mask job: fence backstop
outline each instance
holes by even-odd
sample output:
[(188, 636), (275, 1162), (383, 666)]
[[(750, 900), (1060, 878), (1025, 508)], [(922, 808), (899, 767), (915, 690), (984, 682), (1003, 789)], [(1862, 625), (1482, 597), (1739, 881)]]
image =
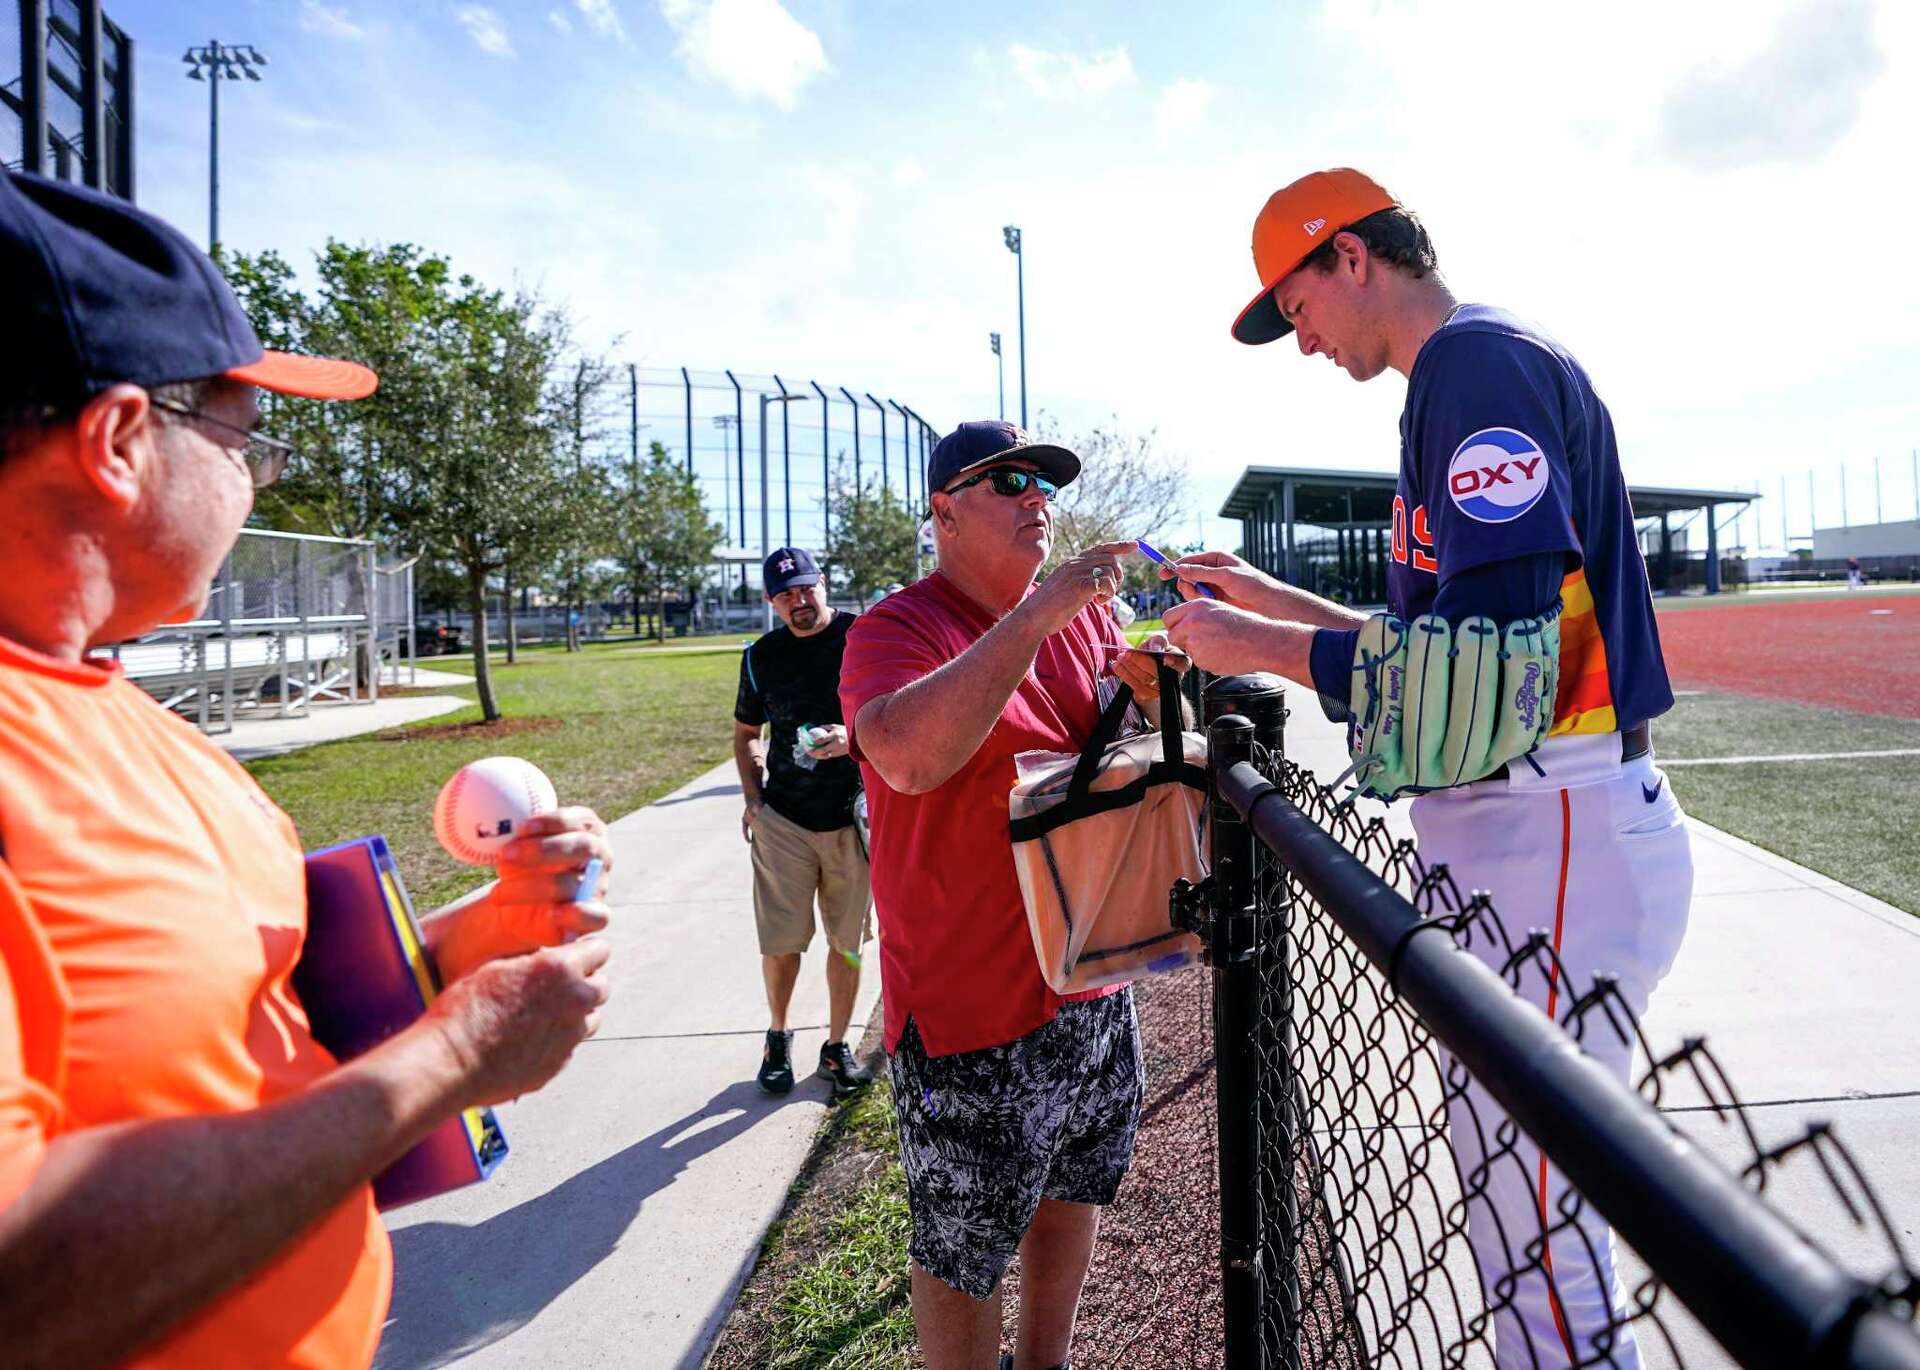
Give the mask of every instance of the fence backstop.
[(404, 684), (415, 663), (414, 561), (391, 563), (374, 542), (249, 529), (242, 532), (221, 567), (201, 616), (107, 648), (133, 682), (212, 733), (230, 730), (237, 716), (265, 712), (287, 717), (318, 701), (360, 702), (377, 699), (382, 679)]

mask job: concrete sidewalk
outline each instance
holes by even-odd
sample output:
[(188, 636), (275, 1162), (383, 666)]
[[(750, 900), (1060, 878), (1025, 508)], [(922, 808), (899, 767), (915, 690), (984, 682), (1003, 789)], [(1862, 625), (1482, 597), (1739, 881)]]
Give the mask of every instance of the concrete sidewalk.
[[(378, 701), (353, 703), (325, 702), (310, 705), (304, 712), (283, 718), (267, 713), (236, 718), (231, 732), (210, 734), (210, 740), (241, 762), (284, 754), (304, 747), (380, 731), (444, 715), (473, 703), (472, 696), (409, 693), (400, 695), (383, 695)], [(410, 680), (404, 672), (397, 684), (383, 681), (384, 690), (429, 688), (443, 690), (474, 687), (473, 677), (420, 667)]]
[[(740, 789), (729, 762), (611, 827), (615, 854), (611, 975), (615, 992), (599, 1034), (548, 1089), (498, 1111), (513, 1153), (488, 1183), (388, 1214), (397, 1266), (394, 1306), (376, 1365), (401, 1370), (461, 1363), (503, 1367), (694, 1367), (700, 1365), (800, 1167), (827, 1106), (826, 1082), (809, 1076), (785, 1099), (766, 1098), (754, 1085), (767, 1018), (753, 923), (749, 856), (740, 834)], [(802, 972), (792, 1011), (796, 1073), (811, 1071), (826, 1033), (825, 943), (817, 938)], [(867, 1020), (878, 994), (877, 955), (870, 943), (853, 1035)]]

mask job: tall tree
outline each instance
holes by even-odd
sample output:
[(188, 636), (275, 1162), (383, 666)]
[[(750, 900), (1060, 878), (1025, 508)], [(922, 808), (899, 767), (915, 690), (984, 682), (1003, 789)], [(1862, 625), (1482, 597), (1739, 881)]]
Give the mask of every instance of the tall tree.
[[(1077, 453), (1082, 461), (1082, 476), (1062, 491), (1056, 503), (1054, 548), (1049, 566), (1086, 548), (1105, 542), (1143, 538), (1156, 541), (1176, 524), (1190, 503), (1186, 460), (1156, 450), (1156, 432), (1128, 433), (1116, 419), (1067, 439), (1052, 418), (1042, 415), (1035, 434), (1037, 440), (1058, 443)], [(1143, 558), (1127, 564), (1127, 582), (1135, 588), (1150, 587), (1156, 579), (1152, 567)]]
[(568, 608), (567, 650), (578, 651), (581, 645), (578, 619), (583, 616), (588, 586), (605, 580), (605, 568), (595, 564), (619, 555), (623, 481), (618, 481), (607, 442), (611, 432), (609, 402), (617, 368), (605, 358), (578, 352), (561, 371), (549, 399), (555, 428), (561, 436), (563, 462), (569, 466), (572, 476), (550, 508), (561, 590)]
[(533, 296), (523, 293), (510, 298), (463, 277), (444, 296), (444, 312), (435, 334), (436, 394), (430, 420), (435, 432), (414, 469), (419, 497), (407, 511), (404, 531), (431, 553), (455, 560), (465, 572), (472, 616), (476, 682), (483, 715), (488, 722), (501, 717), (490, 674), (486, 601), (489, 578), (506, 567), (517, 541), (568, 477), (556, 461), (556, 443), (544, 402), (561, 341), (561, 329)]
[(694, 595), (724, 531), (710, 516), (694, 476), (669, 456), (663, 443), (651, 442), (647, 461), (632, 480), (626, 511), (624, 535), (627, 539), (636, 609), (643, 596), (650, 596), (655, 602), (655, 638), (664, 638), (665, 600), (669, 591)]
[(864, 607), (873, 593), (889, 584), (914, 580), (918, 520), (896, 491), (869, 475), (856, 485), (850, 477), (843, 453), (836, 463), (829, 501), (833, 534), (825, 550), (831, 576)]
[(431, 434), (431, 414), (439, 383), (433, 371), (438, 332), (454, 281), (448, 262), (408, 243), (370, 248), (331, 241), (316, 257), (317, 291), (310, 299), (297, 288), (291, 266), (276, 253), (222, 255), (221, 264), (267, 347), (352, 357), (374, 368), (382, 382), (372, 397), (349, 404), (329, 404), (270, 394), (260, 396), (268, 427), (294, 444), (301, 456), (279, 483), (261, 496), (257, 513), (274, 527), (355, 539), (389, 534), (406, 519), (408, 502), (419, 494), (412, 467)]

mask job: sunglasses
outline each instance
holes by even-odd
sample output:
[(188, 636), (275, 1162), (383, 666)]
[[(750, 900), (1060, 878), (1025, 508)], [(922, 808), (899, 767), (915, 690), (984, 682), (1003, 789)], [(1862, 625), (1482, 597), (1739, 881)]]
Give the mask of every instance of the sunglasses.
[(1044, 498), (1051, 501), (1058, 492), (1059, 484), (1034, 472), (1018, 468), (998, 467), (980, 472), (942, 491), (952, 496), (967, 487), (986, 481), (996, 494), (1007, 497), (1023, 496), (1030, 488), (1037, 488)]

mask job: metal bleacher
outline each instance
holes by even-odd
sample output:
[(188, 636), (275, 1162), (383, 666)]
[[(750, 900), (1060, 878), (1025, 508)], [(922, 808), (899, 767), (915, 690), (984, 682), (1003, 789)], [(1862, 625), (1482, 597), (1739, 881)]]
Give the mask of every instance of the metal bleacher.
[(211, 732), (229, 732), (237, 717), (297, 716), (317, 702), (370, 703), (377, 700), (383, 675), (393, 681), (414, 667), (413, 562), (384, 567), (374, 542), (245, 529), (224, 563), (200, 618), (174, 625), (107, 649), (129, 678), (161, 702)]

